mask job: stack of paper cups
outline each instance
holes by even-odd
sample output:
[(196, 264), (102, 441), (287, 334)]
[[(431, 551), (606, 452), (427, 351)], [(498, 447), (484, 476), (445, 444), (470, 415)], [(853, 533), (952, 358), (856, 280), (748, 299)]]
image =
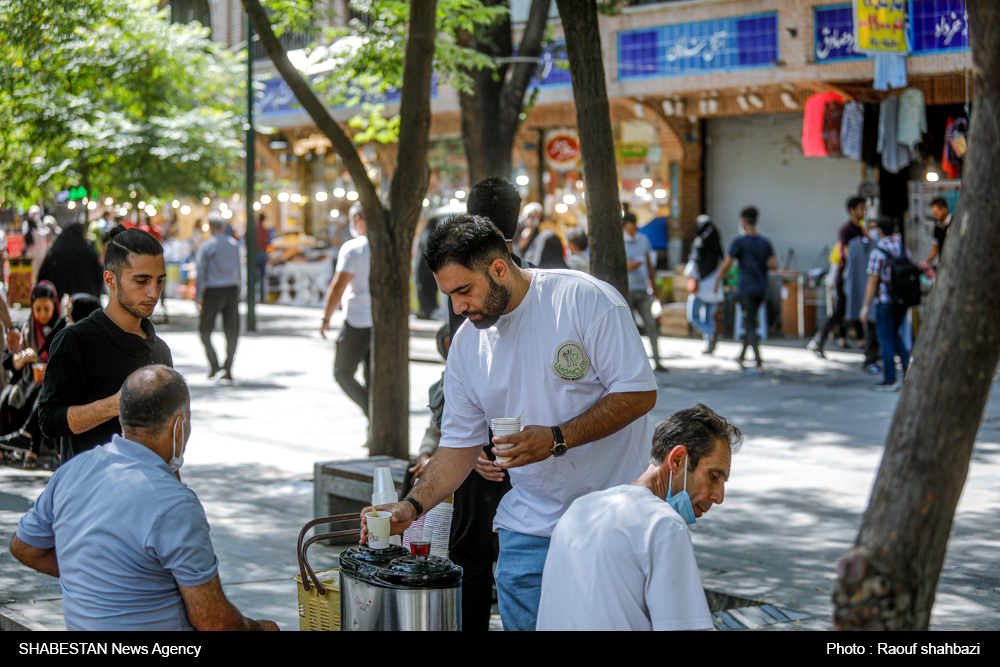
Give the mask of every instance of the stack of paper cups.
[(398, 495), (394, 485), (390, 468), (386, 467), (379, 467), (374, 470), (372, 502), (374, 507), (394, 503), (398, 501)]
[[(520, 433), (521, 421), (520, 417), (513, 417), (511, 418), (495, 418), (491, 420), (491, 426), (494, 437), (500, 437)], [(514, 446), (510, 444), (503, 444), (501, 445), (494, 445), (496, 449), (503, 450)], [(509, 457), (498, 456), (499, 459), (506, 462), (512, 459)]]

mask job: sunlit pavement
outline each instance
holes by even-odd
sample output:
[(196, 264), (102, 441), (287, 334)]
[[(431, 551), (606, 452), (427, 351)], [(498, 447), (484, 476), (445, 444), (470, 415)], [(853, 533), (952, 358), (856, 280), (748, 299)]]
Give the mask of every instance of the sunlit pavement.
[[(767, 626), (775, 630), (831, 628), (830, 597), (836, 559), (852, 545), (881, 456), (882, 445), (898, 395), (875, 393), (870, 387), (877, 378), (861, 373), (858, 353), (831, 352), (821, 361), (795, 341), (763, 346), (767, 374), (746, 376), (732, 360), (740, 348), (734, 343), (721, 343), (713, 357), (703, 356), (701, 341), (663, 338), (659, 348), (670, 373), (658, 373), (659, 397), (653, 416), (657, 421), (684, 407), (703, 402), (736, 423), (747, 437), (742, 451), (734, 456), (724, 505), (713, 508), (691, 528), (705, 587), (812, 615), (811, 620)], [(227, 594), (249, 616), (275, 619), (283, 629), (297, 629), (294, 543), (299, 528), (312, 517), (312, 464), (317, 461), (365, 456), (366, 419), (332, 379), (333, 345), (343, 314), (336, 315), (329, 341), (318, 337), (320, 310), (272, 305), (258, 307), (258, 333), (241, 335), (232, 384), (206, 379), (207, 365), (197, 332), (194, 304), (168, 300), (169, 324), (163, 324), (160, 311), (154, 318), (192, 392), (193, 432), (181, 474), (205, 504)], [(953, 530), (932, 620), (932, 628), (1000, 629), (1000, 567), (995, 556), (1000, 546), (1000, 401), (994, 393), (988, 405)], [(55, 628), (62, 625), (58, 582), (15, 564), (6, 547), (20, 517), (41, 490), (49, 473), (0, 468), (0, 604), (5, 614)], [(428, 420), (427, 389), (444, 370), (431, 337), (434, 323), (414, 322), (422, 330), (411, 338), (411, 451), (415, 451)], [(335, 566), (337, 550), (315, 545), (309, 555), (316, 568)], [(224, 350), (222, 333), (215, 333), (216, 350)]]

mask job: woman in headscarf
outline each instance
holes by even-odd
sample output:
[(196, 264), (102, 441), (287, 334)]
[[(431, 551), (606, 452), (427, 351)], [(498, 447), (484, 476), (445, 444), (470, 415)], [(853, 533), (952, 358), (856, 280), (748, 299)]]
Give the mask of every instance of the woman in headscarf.
[(54, 243), (41, 265), (38, 275), (40, 282), (46, 281), (54, 285), (60, 294), (73, 294), (83, 292), (99, 297), (103, 286), (103, 270), (98, 257), (91, 244), (86, 241), (82, 223), (73, 223), (67, 227)]
[(716, 283), (717, 272), (724, 257), (721, 235), (709, 216), (701, 214), (697, 219), (696, 237), (693, 243), (690, 257), (684, 273), (689, 279), (688, 289), (687, 314), (688, 321), (701, 332), (708, 345), (703, 354), (713, 354), (718, 340), (715, 324), (716, 305), (724, 299), (721, 287), (717, 292), (713, 289)]
[(41, 281), (33, 287), (31, 293), (31, 314), (22, 327), (24, 346), (21, 352), (5, 354), (2, 363), (11, 373), (12, 381), (4, 390), (0, 402), (0, 432), (5, 434), (0, 439), (0, 445), (9, 450), (24, 450), (24, 467), (29, 469), (37, 467), (37, 457), (41, 447), (43, 437), (38, 423), (37, 404), (44, 378), (44, 367), (48, 360), (48, 351), (53, 338), (66, 324), (66, 320), (60, 315), (58, 293), (52, 283)]

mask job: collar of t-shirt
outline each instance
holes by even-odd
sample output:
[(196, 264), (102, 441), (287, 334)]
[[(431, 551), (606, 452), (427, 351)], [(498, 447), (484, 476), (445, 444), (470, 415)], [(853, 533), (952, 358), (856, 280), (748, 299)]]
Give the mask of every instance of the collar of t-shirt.
[(140, 443), (127, 439), (115, 433), (111, 442), (105, 446), (110, 451), (122, 455), (159, 468), (171, 475), (173, 475), (168, 465), (161, 456), (144, 445)]

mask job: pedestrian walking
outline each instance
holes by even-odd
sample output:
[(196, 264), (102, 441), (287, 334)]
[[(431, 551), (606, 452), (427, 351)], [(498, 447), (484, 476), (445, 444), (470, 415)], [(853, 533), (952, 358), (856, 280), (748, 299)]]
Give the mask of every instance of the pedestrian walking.
[[(400, 533), (417, 517), (452, 494), (472, 471), (488, 436), (488, 423), (494, 418), (521, 416), (522, 428), (517, 434), (493, 438), (492, 454), (507, 457), (494, 465), (510, 472), (513, 486), (500, 503), (493, 525), (499, 534), (500, 552), (495, 574), (504, 629), (530, 630), (535, 628), (543, 568), (553, 527), (572, 502), (583, 494), (633, 481), (648, 464), (652, 427), (648, 414), (656, 402), (656, 383), (626, 301), (610, 285), (580, 272), (521, 269), (514, 264), (502, 233), (484, 218), (463, 214), (440, 225), (428, 243), (427, 260), (443, 292), (452, 296), (455, 310), (466, 314), (469, 321), (454, 335), (446, 368), (445, 403), (440, 446), (408, 498), (381, 508), (394, 514), (393, 532)], [(362, 540), (368, 530), (363, 519)]]
[(872, 251), (880, 238), (877, 219), (870, 219), (865, 224), (865, 234), (851, 240), (847, 248), (848, 252), (844, 275), (844, 289), (846, 304), (845, 320), (859, 322), (864, 330), (864, 358), (861, 369), (870, 374), (877, 375), (881, 373), (880, 354), (876, 327), (873, 322), (861, 323), (860, 311), (863, 305), (869, 277), (867, 271)]
[(935, 222), (932, 247), (930, 252), (924, 263), (925, 266), (931, 266), (936, 259), (940, 262), (940, 258), (950, 227), (952, 216), (949, 210), (947, 201), (941, 197), (935, 197), (931, 202), (930, 206), (932, 215)]
[(67, 226), (56, 240), (41, 265), (39, 272), (39, 282), (46, 281), (54, 285), (60, 296), (84, 292), (99, 297), (103, 290), (103, 268), (96, 252), (84, 237), (84, 228), (82, 223), (74, 223)]
[(766, 298), (768, 290), (768, 270), (777, 270), (777, 262), (772, 245), (768, 239), (758, 234), (756, 227), (759, 217), (759, 210), (752, 205), (743, 209), (740, 214), (743, 234), (733, 240), (715, 282), (715, 287), (717, 291), (734, 261), (738, 262), (739, 274), (737, 289), (737, 297), (742, 311), (744, 332), (742, 349), (736, 361), (743, 368), (748, 348), (752, 348), (756, 359), (755, 373), (762, 374), (764, 369), (759, 347), (758, 324), (759, 311)]
[(64, 438), (63, 464), (73, 456), (110, 441), (113, 435), (120, 433), (118, 394), (125, 379), (138, 368), (152, 364), (172, 365), (170, 350), (157, 335), (150, 319), (160, 298), (166, 276), (162, 247), (151, 235), (140, 230), (118, 226), (110, 232), (105, 251), (105, 283), (110, 293), (108, 305), (55, 335), (51, 346), (38, 408), (39, 423), (43, 434), (50, 438)]
[(624, 240), (628, 274), (628, 292), (627, 299), (629, 307), (640, 316), (643, 323), (643, 333), (649, 338), (655, 371), (667, 371), (660, 361), (658, 346), (659, 329), (658, 324), (652, 315), (653, 281), (655, 274), (651, 257), (653, 252), (650, 242), (646, 236), (639, 233), (635, 214), (625, 213), (623, 219)]
[(882, 237), (871, 254), (867, 271), (869, 275), (864, 302), (860, 315), (862, 322), (868, 322), (872, 319), (871, 306), (874, 302), (874, 316), (883, 363), (883, 380), (874, 386), (876, 391), (896, 391), (900, 388), (896, 383), (896, 354), (900, 357), (904, 378), (909, 364), (909, 350), (900, 333), (900, 327), (905, 319), (909, 307), (901, 294), (896, 294), (893, 289), (899, 281), (894, 281), (893, 274), (900, 270), (896, 263), (902, 258), (910, 259), (910, 252), (903, 247), (901, 234), (896, 231), (895, 221), (888, 217), (881, 217), (877, 223)]
[[(740, 430), (703, 404), (674, 414), (655, 428), (649, 466), (635, 482), (579, 497), (556, 525), (544, 569), (537, 630), (647, 631), (708, 630), (713, 627), (688, 528), (713, 506), (724, 502), (724, 487), (730, 476), (731, 458), (743, 442)], [(614, 567), (615, 576), (606, 576), (609, 564)]]
[(31, 510), (20, 520), (10, 553), (32, 569), (59, 578), (66, 629), (99, 631), (116, 630), (278, 630), (274, 622), (248, 620), (224, 596), (218, 573), (218, 559), (212, 546), (206, 514), (195, 493), (180, 482), (178, 475), (191, 431), (190, 394), (181, 375), (165, 366), (153, 366), (133, 372), (121, 386), (119, 411), (123, 432), (57, 470)]
[(562, 242), (553, 229), (547, 227), (542, 229), (542, 208), (540, 204), (531, 203), (526, 205), (521, 218), (522, 229), (518, 242), (518, 250), (521, 257), (534, 266), (547, 269), (567, 269)]
[(439, 307), (438, 298), (438, 289), (433, 276), (422, 255), (426, 247), (427, 240), (443, 216), (433, 216), (427, 221), (416, 242), (413, 272), (417, 298), (419, 303), (417, 315), (418, 319), (431, 320)]
[(37, 407), (43, 384), (46, 363), (49, 359), (49, 350), (54, 337), (67, 323), (65, 318), (60, 315), (58, 292), (51, 283), (42, 281), (33, 287), (30, 295), (31, 311), (27, 321), (20, 327), (25, 347), (21, 351), (5, 353), (2, 361), (3, 367), (11, 374), (12, 382), (4, 388), (0, 403), (0, 446), (9, 451), (16, 450), (22, 452), (24, 469), (35, 469), (43, 442), (43, 436), (39, 425)]
[(590, 260), (587, 251), (589, 244), (587, 234), (583, 229), (577, 227), (567, 232), (567, 241), (569, 253), (565, 259), (568, 268), (584, 272), (590, 274)]
[(721, 287), (717, 288), (718, 271), (725, 255), (723, 248), (721, 235), (709, 216), (704, 214), (697, 217), (696, 236), (692, 244), (692, 250), (688, 263), (685, 268), (685, 274), (689, 279), (687, 305), (687, 318), (690, 324), (702, 333), (707, 346), (703, 354), (713, 355), (718, 341), (715, 318), (717, 306), (724, 298)]
[[(226, 233), (224, 220), (216, 215), (209, 215), (209, 225), (212, 236), (200, 246), (196, 260), (196, 299), (200, 313), (199, 331), (210, 367), (207, 377), (211, 378), (222, 371), (222, 380), (232, 380), (232, 368), (239, 335), (239, 307), (241, 280), (240, 258), (238, 242)], [(211, 335), (220, 312), (223, 320), (223, 328), (226, 340), (226, 360), (221, 366), (211, 341)]]
[(267, 299), (269, 288), (267, 272), (268, 260), (268, 254), (267, 249), (272, 240), (273, 230), (267, 228), (264, 224), (266, 217), (264, 213), (260, 213), (257, 218), (255, 232), (257, 271), (258, 303), (267, 303)]
[[(845, 270), (850, 252), (849, 247), (852, 240), (862, 236), (866, 209), (866, 203), (863, 198), (855, 196), (848, 199), (846, 203), (849, 220), (839, 229), (837, 246), (838, 250), (838, 265), (834, 276), (835, 298), (834, 311), (827, 319), (821, 331), (808, 345), (820, 358), (825, 358), (825, 342), (832, 331), (838, 326), (841, 334), (841, 347), (846, 347), (846, 335), (849, 327), (858, 321), (846, 318), (847, 308), (844, 281)], [(859, 340), (862, 336), (859, 327), (855, 325)]]
[[(369, 284), (370, 262), (370, 248), (367, 236), (367, 227), (359, 201), (350, 208), (351, 232), (356, 237), (343, 245), (338, 256), (336, 271), (327, 290), (324, 313), (320, 328), (321, 337), (326, 337), (332, 315), (344, 296), (346, 315), (345, 320), (337, 339), (334, 372), (335, 380), (349, 397), (369, 416), (369, 389), (370, 383), (372, 311)], [(360, 384), (354, 377), (359, 365), (363, 368), (364, 385)]]

